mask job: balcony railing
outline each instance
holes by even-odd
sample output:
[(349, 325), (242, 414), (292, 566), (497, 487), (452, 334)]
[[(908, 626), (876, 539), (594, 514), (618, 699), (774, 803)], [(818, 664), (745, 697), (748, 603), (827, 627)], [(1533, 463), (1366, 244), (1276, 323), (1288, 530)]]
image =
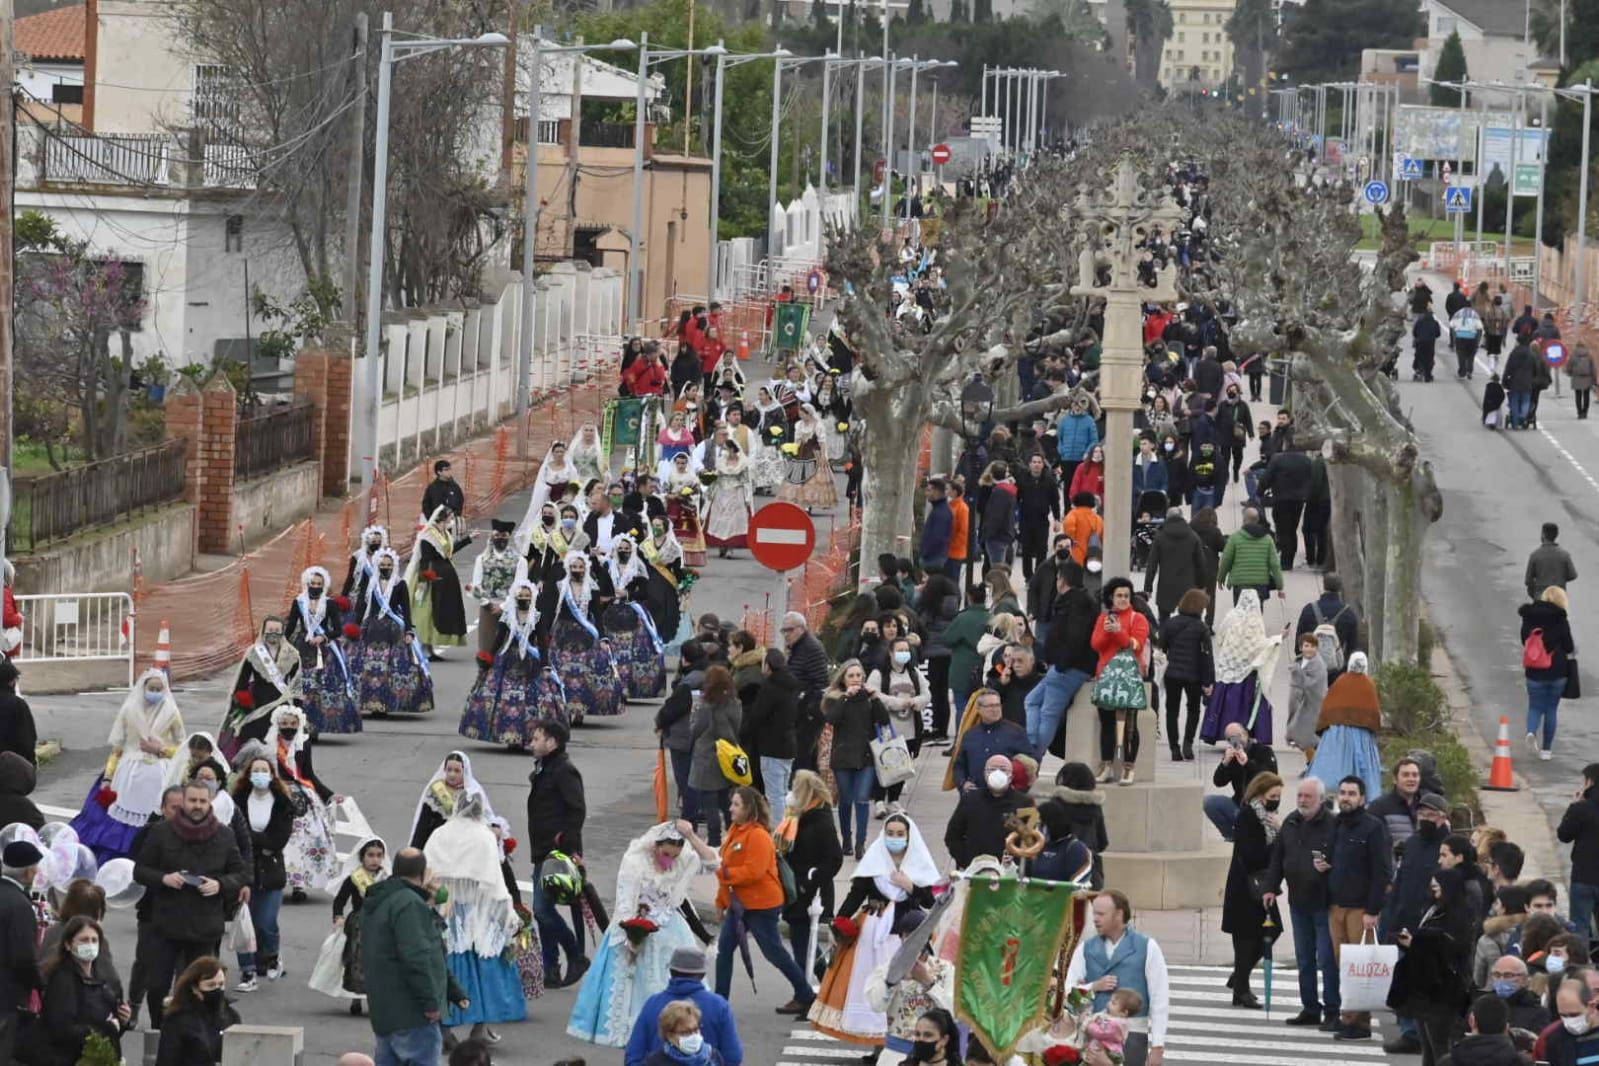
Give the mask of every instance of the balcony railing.
[(579, 142), (581, 146), (633, 149), (635, 128), (633, 124), (595, 121), (583, 121), (580, 127)]
[(173, 140), (163, 135), (71, 136), (51, 133), (44, 140), (43, 175), (47, 180), (59, 182), (130, 185), (166, 185), (170, 183)]
[(257, 159), (253, 150), (239, 145), (216, 143), (206, 143), (204, 150), (203, 182), (205, 186), (211, 188), (236, 188), (247, 189), (255, 187), (257, 176)]

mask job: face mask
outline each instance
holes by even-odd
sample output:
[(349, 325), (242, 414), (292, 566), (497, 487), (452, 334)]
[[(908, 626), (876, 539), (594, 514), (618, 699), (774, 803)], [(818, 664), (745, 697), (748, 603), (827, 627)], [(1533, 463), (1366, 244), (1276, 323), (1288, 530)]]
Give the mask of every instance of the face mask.
[(1097, 560), (1089, 560), (1086, 565), (1086, 569), (1092, 573), (1098, 573), (1102, 571), (1103, 565), (1101, 561)]
[(1513, 981), (1509, 980), (1495, 980), (1492, 985), (1493, 991), (1498, 997), (1506, 999), (1511, 998), (1519, 989), (1518, 985)]
[(1280, 806), (1280, 801), (1266, 801), (1264, 804), (1265, 809), (1269, 812), (1277, 812)]
[(992, 770), (987, 772), (985, 779), (990, 789), (996, 792), (1002, 792), (1010, 786), (1012, 776), (1001, 770)]
[(545, 526), (553, 526), (556, 520), (555, 516), (551, 515), (542, 515), (542, 521)]
[(516, 601), (518, 610), (525, 612), (531, 608), (532, 604), (531, 600), (523, 599), (519, 599)]
[(250, 776), (250, 780), (253, 787), (257, 789), (264, 790), (269, 787), (273, 775), (269, 772), (252, 772)]
[(1428, 822), (1423, 822), (1417, 829), (1423, 839), (1430, 842), (1443, 840), (1448, 834), (1448, 828)]
[(1170, 453), (1175, 450), (1175, 446), (1174, 442), (1163, 442), (1163, 451)]
[(144, 699), (147, 704), (154, 705), (161, 703), (165, 698), (165, 689), (160, 690), (146, 690), (144, 694)]
[(1551, 955), (1545, 959), (1545, 969), (1548, 974), (1553, 975), (1557, 975), (1564, 972), (1567, 965), (1567, 961), (1564, 957)]
[(276, 647), (281, 644), (283, 637), (281, 633), (267, 633), (264, 638), (265, 643), (270, 647)]
[(93, 962), (98, 956), (100, 947), (99, 942), (88, 942), (73, 945), (73, 953), (80, 960)]
[(623, 496), (620, 494), (612, 494), (608, 498), (613, 507), (620, 507), (623, 502)]
[(936, 1042), (929, 1040), (917, 1040), (912, 1042), (912, 1049), (909, 1056), (909, 1060), (915, 1062), (931, 1062), (936, 1054)]
[(392, 575), (393, 572), (392, 567), (382, 567), (379, 571), (381, 577), (385, 580), (389, 579)]
[(575, 528), (577, 524), (576, 519), (564, 518), (561, 523), (563, 529), (569, 531)]
[(677, 860), (675, 856), (668, 855), (663, 853), (657, 852), (655, 856), (656, 866), (663, 871), (668, 871), (672, 869)]
[(495, 549), (503, 551), (509, 544), (509, 537), (493, 537), (490, 541)]
[(911, 659), (911, 655), (909, 651), (896, 651), (893, 656), (895, 664), (902, 666), (907, 665)]
[(796, 797), (794, 792), (791, 790), (786, 792), (784, 798), (784, 804), (785, 808), (796, 806)]
[(1581, 1036), (1588, 1032), (1591, 1026), (1586, 1014), (1575, 1016), (1561, 1016), (1561, 1022), (1565, 1029), (1574, 1036)]
[(298, 730), (294, 728), (288, 728), (280, 730), (280, 735), (282, 739), (288, 740), (292, 741), (297, 734)]
[(574, 583), (582, 583), (586, 576), (586, 572), (581, 570), (577, 571), (572, 571), (570, 575), (571, 579)]
[(220, 782), (215, 781), (208, 779), (199, 779), (207, 788), (214, 797), (220, 789)]
[(884, 837), (885, 845), (890, 852), (898, 854), (905, 851), (908, 846), (908, 838), (904, 838)]
[(678, 1037), (678, 1048), (687, 1055), (696, 1055), (703, 1049), (703, 1036), (699, 1031)]
[(879, 634), (872, 632), (862, 633), (861, 639), (863, 643), (875, 643), (880, 639)]

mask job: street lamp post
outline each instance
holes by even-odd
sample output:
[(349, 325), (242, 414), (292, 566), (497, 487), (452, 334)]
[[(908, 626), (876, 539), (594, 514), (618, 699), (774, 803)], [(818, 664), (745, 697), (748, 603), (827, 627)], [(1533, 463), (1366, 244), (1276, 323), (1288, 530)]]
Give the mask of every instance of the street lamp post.
[[(392, 69), (400, 61), (435, 52), (470, 47), (501, 47), (509, 44), (508, 37), (492, 31), (470, 39), (408, 37), (397, 40), (391, 13), (384, 12), (380, 33), (382, 37), (376, 119), (376, 139), (373, 178), (372, 226), (370, 235), (365, 347), (366, 369), (366, 409), (361, 422), (361, 486), (370, 512), (380, 451), (379, 426), (383, 392), (382, 318), (384, 258), (386, 242), (387, 179)], [(520, 387), (527, 387), (525, 374)], [(519, 402), (525, 395), (519, 391)]]
[(1572, 303), (1574, 307), (1581, 307), (1587, 303), (1586, 279), (1586, 226), (1589, 182), (1591, 113), (1594, 89), (1591, 77), (1585, 80), (1583, 86), (1559, 90), (1561, 96), (1569, 99), (1580, 95), (1583, 105), (1581, 148), (1582, 165), (1579, 178), (1579, 203), (1577, 231), (1578, 254), (1575, 269)]

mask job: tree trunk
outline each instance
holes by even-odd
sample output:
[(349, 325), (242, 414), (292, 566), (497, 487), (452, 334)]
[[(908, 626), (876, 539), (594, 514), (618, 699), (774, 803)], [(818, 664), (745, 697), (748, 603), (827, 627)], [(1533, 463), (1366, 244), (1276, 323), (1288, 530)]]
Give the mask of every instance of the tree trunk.
[(864, 466), (861, 548), (861, 575), (875, 573), (875, 561), (880, 554), (916, 557), (916, 543), (910, 538), (915, 527), (916, 479), (919, 439), (923, 424), (917, 413), (927, 410), (926, 387), (916, 384), (896, 390), (871, 389), (853, 399), (855, 412), (865, 423), (862, 446)]
[(1419, 649), (1419, 621), (1421, 610), (1421, 561), (1426, 524), (1418, 499), (1418, 488), (1412, 484), (1395, 484), (1386, 488), (1389, 501), (1386, 571), (1383, 626), (1385, 660), (1416, 663)]

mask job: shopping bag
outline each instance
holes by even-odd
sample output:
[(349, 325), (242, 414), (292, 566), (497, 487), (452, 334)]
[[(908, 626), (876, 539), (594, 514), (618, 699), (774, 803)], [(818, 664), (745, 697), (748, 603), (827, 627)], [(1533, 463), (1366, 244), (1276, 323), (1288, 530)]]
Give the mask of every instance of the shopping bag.
[(349, 998), (343, 986), (343, 958), (347, 939), (343, 927), (334, 929), (323, 941), (307, 985), (312, 989), (329, 996)]
[(1108, 662), (1095, 682), (1092, 701), (1096, 707), (1109, 709), (1135, 711), (1146, 709), (1148, 703), (1148, 695), (1145, 687), (1141, 668), (1134, 653), (1128, 649), (1122, 649)]
[(224, 950), (230, 951), (236, 954), (253, 954), (257, 951), (256, 936), (251, 915), (248, 905), (239, 907), (232, 922), (228, 926)]
[(905, 739), (889, 727), (879, 727), (877, 734), (869, 742), (877, 779), (880, 787), (887, 788), (908, 780), (915, 775), (915, 767)]
[(1339, 958), (1341, 1009), (1347, 1012), (1364, 1012), (1386, 1009), (1388, 996), (1399, 953), (1397, 945), (1376, 944), (1374, 934), (1367, 930), (1359, 944), (1346, 944), (1341, 947)]

